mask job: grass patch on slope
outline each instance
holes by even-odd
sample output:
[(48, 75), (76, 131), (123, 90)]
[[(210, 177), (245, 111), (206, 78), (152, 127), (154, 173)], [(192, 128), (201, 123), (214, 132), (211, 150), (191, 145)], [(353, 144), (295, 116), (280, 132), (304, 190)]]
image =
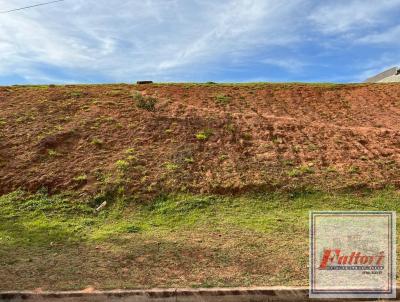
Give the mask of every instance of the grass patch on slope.
[(263, 194), (234, 197), (183, 195), (164, 196), (144, 204), (121, 197), (108, 201), (108, 205), (99, 213), (95, 213), (93, 203), (78, 200), (67, 194), (52, 196), (41, 193), (32, 195), (19, 191), (0, 197), (0, 275), (7, 276), (0, 284), (2, 290), (32, 289), (39, 287), (46, 289), (76, 289), (92, 286), (99, 288), (122, 288), (188, 286), (192, 287), (270, 285), (306, 285), (308, 277), (308, 216), (310, 210), (400, 210), (400, 193), (392, 189), (379, 191), (340, 194), (318, 192), (293, 194)]

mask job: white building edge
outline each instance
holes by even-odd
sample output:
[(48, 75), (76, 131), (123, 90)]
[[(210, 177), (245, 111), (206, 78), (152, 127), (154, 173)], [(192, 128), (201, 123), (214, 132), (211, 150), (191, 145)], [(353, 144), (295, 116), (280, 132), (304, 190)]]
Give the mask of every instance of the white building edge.
[(364, 82), (369, 83), (385, 83), (396, 82), (400, 82), (400, 69), (397, 67), (393, 67), (389, 69), (372, 77), (371, 77), (364, 81)]

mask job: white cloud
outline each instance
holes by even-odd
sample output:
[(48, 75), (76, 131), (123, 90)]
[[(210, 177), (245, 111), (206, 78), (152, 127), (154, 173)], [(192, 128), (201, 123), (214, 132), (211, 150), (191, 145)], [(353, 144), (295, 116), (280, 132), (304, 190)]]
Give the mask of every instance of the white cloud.
[(398, 45), (400, 38), (400, 25), (398, 25), (391, 28), (383, 30), (385, 31), (376, 32), (366, 35), (361, 38), (357, 40), (357, 42), (364, 43), (389, 43), (394, 45)]
[[(101, 79), (107, 81), (127, 82), (142, 78), (148, 78), (159, 81), (180, 81), (204, 78), (219, 72), (221, 68), (237, 71), (253, 64), (265, 64), (277, 66), (291, 73), (304, 70), (306, 66), (327, 64), (315, 56), (310, 58), (305, 47), (302, 54), (295, 48), (312, 44), (325, 49), (330, 45), (333, 52), (339, 52), (342, 47), (329, 39), (332, 34), (339, 34), (339, 39), (365, 43), (389, 42), (399, 36), (400, 30), (397, 26), (385, 32), (387, 26), (379, 27), (387, 21), (386, 15), (396, 11), (400, 5), (400, 0), (337, 0), (333, 1), (293, 0), (282, 1), (270, 0), (132, 0), (66, 0), (59, 3), (1, 15), (0, 22), (0, 77), (17, 75), (31, 82), (81, 80)], [(31, 0), (0, 0), (0, 11), (32, 4)], [(269, 78), (269, 75), (257, 74), (248, 78)], [(317, 63), (305, 62), (301, 58), (315, 59)], [(372, 29), (377, 32), (368, 33)]]
[(290, 58), (282, 58), (276, 57), (278, 58), (268, 58), (261, 60), (261, 63), (265, 64), (279, 67), (284, 69), (290, 72), (295, 73), (302, 71), (308, 64), (305, 62), (301, 60)]
[[(25, 74), (27, 69), (34, 69), (41, 65), (47, 65), (88, 74), (97, 73), (116, 81), (128, 80), (142, 76), (152, 76), (162, 79), (167, 79), (188, 66), (192, 66), (191, 73), (195, 72), (195, 68), (203, 68), (207, 63), (212, 69), (212, 63), (221, 60), (234, 60), (243, 56), (251, 56), (253, 52), (261, 47), (286, 45), (296, 39), (295, 30), (283, 25), (284, 20), (292, 19), (301, 0), (295, 0), (285, 3), (272, 0), (190, 1), (179, 0), (115, 1), (96, 0), (68, 0), (61, 3), (3, 15), (0, 21), (0, 74), (7, 74), (10, 70), (27, 78)], [(14, 7), (28, 5), (30, 1), (18, 1)], [(11, 8), (8, 1), (0, 1), (0, 5)]]
[(204, 29), (199, 36), (188, 40), (182, 49), (178, 50), (175, 55), (160, 63), (159, 69), (171, 68), (186, 64), (191, 61), (199, 60), (210, 60), (214, 57), (227, 54), (240, 55), (244, 52), (249, 51), (258, 44), (265, 46), (268, 45), (286, 45), (294, 40), (290, 30), (285, 30), (281, 25), (281, 18), (287, 18), (295, 7), (294, 5), (283, 5), (273, 1), (259, 1), (243, 0), (241, 1), (232, 1), (228, 4), (220, 5), (217, 12), (207, 18)]
[(400, 0), (381, 0), (377, 1), (373, 0), (337, 0), (333, 1), (324, 1), (313, 10), (309, 17), (309, 19), (314, 25), (317, 30), (327, 34), (333, 34), (344, 33), (353, 30), (361, 30), (376, 25), (385, 23), (388, 19), (387, 15), (395, 11), (400, 9)]

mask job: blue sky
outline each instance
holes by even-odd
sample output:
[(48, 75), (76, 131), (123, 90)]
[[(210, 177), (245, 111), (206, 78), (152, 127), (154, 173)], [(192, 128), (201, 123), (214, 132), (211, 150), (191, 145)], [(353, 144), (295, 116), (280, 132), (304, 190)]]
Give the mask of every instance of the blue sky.
[[(386, 68), (400, 65), (400, 0), (218, 0), (67, 0), (58, 3), (0, 15), (0, 85), (31, 83), (129, 83), (139, 80), (148, 79), (160, 82), (246, 82), (263, 81), (282, 82), (291, 81), (314, 82), (358, 82)], [(0, 11), (43, 2), (39, 0), (0, 0)]]

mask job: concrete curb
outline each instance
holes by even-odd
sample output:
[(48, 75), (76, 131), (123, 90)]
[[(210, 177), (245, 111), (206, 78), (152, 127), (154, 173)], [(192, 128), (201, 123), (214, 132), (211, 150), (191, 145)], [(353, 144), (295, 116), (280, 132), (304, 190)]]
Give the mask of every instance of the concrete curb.
[[(323, 302), (337, 301), (337, 299), (308, 299), (308, 288), (290, 287), (258, 287), (256, 288), (220, 288), (198, 289), (161, 289), (139, 290), (124, 290), (96, 291), (88, 292), (84, 291), (36, 292), (29, 291), (11, 292), (0, 292), (0, 301), (15, 302), (30, 301), (34, 302), (38, 301), (49, 302), (102, 302), (106, 301), (115, 302), (212, 302), (251, 302), (306, 301), (325, 301)], [(348, 301), (376, 301), (376, 299), (345, 299)]]

